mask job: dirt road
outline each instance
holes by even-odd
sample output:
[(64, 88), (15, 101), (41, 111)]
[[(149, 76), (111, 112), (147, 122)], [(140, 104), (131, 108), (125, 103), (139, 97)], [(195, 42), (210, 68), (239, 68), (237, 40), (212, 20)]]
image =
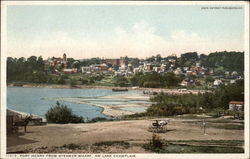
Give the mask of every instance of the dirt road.
[[(9, 135), (7, 139), (7, 144), (8, 146), (7, 151), (10, 152), (22, 151), (26, 149), (31, 149), (35, 147), (40, 147), (47, 146), (45, 147), (61, 146), (65, 144), (84, 144), (88, 145), (103, 141), (126, 141), (130, 143), (144, 143), (152, 137), (152, 132), (148, 132), (148, 128), (150, 124), (151, 126), (152, 120), (131, 120), (127, 121), (123, 121), (103, 122), (96, 123), (74, 124), (50, 124), (43, 126), (27, 126), (27, 133), (22, 133), (24, 129), (20, 129), (18, 135)], [(203, 129), (201, 124), (195, 124), (191, 122), (187, 122), (184, 120), (172, 119), (167, 127), (168, 131), (164, 133), (157, 133), (162, 139), (171, 140), (244, 140), (244, 130), (231, 130), (212, 128), (207, 128), (207, 135), (203, 135)], [(143, 152), (143, 149), (135, 149), (132, 151), (139, 152)]]

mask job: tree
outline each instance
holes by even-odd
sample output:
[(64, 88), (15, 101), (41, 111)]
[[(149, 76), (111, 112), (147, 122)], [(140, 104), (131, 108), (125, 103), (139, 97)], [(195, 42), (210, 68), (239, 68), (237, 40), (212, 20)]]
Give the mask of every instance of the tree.
[(149, 62), (154, 62), (155, 60), (155, 56), (150, 56), (152, 57), (147, 58), (146, 61)]
[(45, 65), (43, 58), (40, 56), (39, 56), (36, 63), (37, 69), (41, 71), (44, 71)]
[(127, 67), (129, 60), (130, 59), (126, 56), (125, 55), (124, 62)]
[(134, 67), (138, 67), (139, 65), (140, 60), (137, 58), (133, 58), (130, 60), (130, 64)]
[(157, 63), (161, 62), (162, 58), (160, 54), (157, 54), (156, 57), (156, 62), (159, 62)]
[(62, 75), (60, 76), (59, 77), (57, 81), (57, 84), (66, 84), (66, 80), (65, 82), (66, 77)]
[(70, 85), (71, 87), (75, 87), (77, 85), (77, 81), (75, 79), (71, 79), (70, 81)]
[(190, 52), (182, 54), (181, 55), (181, 56), (179, 60), (178, 61), (178, 65), (182, 66), (189, 67), (195, 64), (195, 61), (196, 63), (198, 59), (198, 55), (197, 52)]
[(223, 85), (218, 88), (212, 93), (206, 92), (208, 93), (200, 94), (202, 93), (196, 94), (187, 94), (179, 95), (169, 94), (165, 94), (161, 93), (157, 95), (150, 98), (151, 102), (153, 103), (147, 110), (146, 114), (152, 116), (169, 116), (190, 113), (198, 113), (200, 112), (199, 107), (201, 107), (207, 110), (222, 109), (227, 110), (229, 102), (234, 100), (235, 101), (244, 101), (244, 80), (239, 80), (235, 83), (227, 86)]
[(224, 110), (228, 109), (228, 103), (231, 101), (244, 101), (244, 80), (238, 80), (236, 83), (227, 85), (228, 86), (222, 85), (215, 90), (214, 97), (213, 96), (214, 105), (217, 107), (223, 108)]
[(135, 86), (142, 86), (143, 84), (144, 83), (140, 83), (142, 79), (143, 73), (139, 72), (140, 73), (135, 73), (131, 79), (130, 80), (132, 85)]
[(181, 55), (181, 59), (190, 60), (197, 60), (198, 59), (198, 55), (197, 52), (187, 52), (189, 53), (185, 53)]
[(72, 68), (75, 68), (80, 69), (80, 62), (78, 61), (74, 61), (72, 65)]
[(44, 74), (45, 72), (45, 64), (41, 56), (37, 58), (36, 56), (32, 56), (27, 59), (27, 60), (23, 57), (19, 58), (19, 59), (8, 57), (7, 60), (7, 82), (20, 82), (20, 81), (24, 82), (39, 83), (46, 82)]
[(62, 124), (69, 123), (83, 123), (84, 121), (83, 117), (80, 117), (72, 113), (72, 110), (65, 105), (61, 104), (57, 101), (55, 106), (51, 107), (47, 112), (45, 115), (46, 118), (48, 122), (53, 123), (58, 123)]
[(165, 86), (170, 87), (174, 86), (178, 86), (178, 85), (182, 80), (182, 78), (178, 78), (173, 72), (169, 72), (163, 75), (165, 76), (163, 76), (164, 80)]
[(216, 52), (210, 53), (207, 57), (201, 58), (200, 57), (201, 63), (201, 65), (208, 68), (218, 68), (220, 67), (227, 71), (236, 71), (242, 74), (243, 74), (244, 68), (244, 52), (229, 52), (226, 51), (222, 52)]
[(205, 79), (206, 84), (214, 82), (214, 78), (210, 76), (206, 76)]
[(118, 76), (116, 77), (115, 78), (115, 84), (114, 82), (115, 86), (125, 87), (128, 86), (128, 79), (126, 77), (122, 76)]
[(74, 58), (67, 58), (67, 66), (68, 68), (72, 68), (73, 66), (74, 60), (75, 62)]

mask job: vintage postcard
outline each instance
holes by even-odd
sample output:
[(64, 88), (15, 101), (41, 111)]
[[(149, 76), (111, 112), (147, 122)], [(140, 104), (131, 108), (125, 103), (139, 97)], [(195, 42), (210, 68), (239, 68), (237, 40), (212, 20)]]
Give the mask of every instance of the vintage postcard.
[(146, 1), (142, 2), (124, 1), (99, 1), (81, 2), (57, 1), (51, 2), (33, 1), (2, 1), (1, 7), (1, 158), (56, 158), (105, 159), (121, 158), (125, 159), (180, 158), (208, 158), (249, 159), (249, 3), (244, 1), (234, 2), (224, 1), (202, 2), (186, 1), (180, 2)]

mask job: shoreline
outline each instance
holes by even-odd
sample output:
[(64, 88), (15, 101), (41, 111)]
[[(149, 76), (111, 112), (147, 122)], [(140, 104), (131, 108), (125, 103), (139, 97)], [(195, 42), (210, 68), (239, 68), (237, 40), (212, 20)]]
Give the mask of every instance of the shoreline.
[[(125, 88), (129, 90), (134, 90), (143, 91), (143, 94), (139, 95), (133, 95), (135, 94), (129, 95), (113, 95), (109, 96), (101, 97), (101, 99), (115, 99), (119, 98), (125, 100), (144, 100), (147, 98), (148, 101), (150, 96), (155, 93), (161, 93), (161, 92), (169, 94), (188, 94), (190, 93), (195, 94), (207, 92), (208, 91), (202, 90), (185, 90), (185, 91), (178, 89), (155, 88), (148, 88), (128, 87), (120, 87), (100, 86), (95, 86), (77, 85), (76, 87), (72, 87), (68, 85), (59, 85), (51, 84), (53, 85), (43, 84), (23, 84), (23, 85), (18, 87), (24, 88), (45, 88), (66, 89), (108, 89), (121, 88)], [(67, 102), (71, 102), (81, 104), (88, 104), (97, 107), (102, 108), (102, 109), (101, 113), (107, 116), (114, 117), (119, 117), (125, 115), (129, 115), (137, 113), (136, 111), (132, 111), (126, 108), (132, 107), (136, 108), (143, 107), (146, 109), (151, 105), (147, 104), (125, 104), (121, 105), (117, 104), (117, 105), (102, 104), (94, 103), (90, 101), (77, 100), (73, 98), (63, 98), (61, 99)], [(9, 84), (8, 87), (17, 87), (19, 86), (13, 86), (13, 84)]]
[[(62, 101), (75, 103), (82, 104), (87, 104), (101, 108), (103, 108), (102, 109), (101, 113), (107, 116), (114, 117), (114, 118), (123, 116), (124, 115), (129, 115), (137, 113), (132, 111), (127, 110), (123, 110), (122, 108), (126, 108), (133, 107), (140, 108), (142, 107), (147, 108), (151, 105), (149, 104), (137, 104), (139, 103), (131, 104), (124, 104), (118, 105), (120, 104), (115, 105), (99, 104), (91, 102), (85, 99), (86, 100), (78, 100), (75, 98), (61, 98)], [(113, 95), (101, 97), (98, 98), (101, 99), (116, 99), (118, 96), (118, 99), (122, 99), (133, 100), (137, 99), (140, 100), (144, 99), (145, 100), (149, 100), (149, 96), (145, 95), (134, 94), (130, 94), (128, 95), (122, 95), (124, 96), (118, 95)]]
[(202, 93), (211, 92), (211, 90), (186, 89), (182, 89), (172, 88), (174, 89), (166, 88), (153, 88), (135, 87), (124, 87), (108, 86), (84, 85), (77, 85), (74, 87), (69, 86), (71, 85), (67, 85), (49, 84), (24, 84), (21, 86), (14, 86), (14, 84), (7, 84), (7, 87), (12, 87), (31, 88), (46, 88), (65, 89), (111, 89), (109, 90), (116, 89), (121, 89), (136, 90), (145, 91), (145, 92), (150, 94), (155, 93), (159, 93), (176, 94), (188, 94), (190, 93), (195, 94)]

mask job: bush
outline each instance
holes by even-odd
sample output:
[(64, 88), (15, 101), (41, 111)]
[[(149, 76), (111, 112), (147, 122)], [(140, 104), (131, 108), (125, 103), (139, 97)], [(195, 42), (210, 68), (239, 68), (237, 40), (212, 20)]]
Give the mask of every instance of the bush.
[(87, 84), (88, 84), (88, 79), (81, 79), (81, 83), (82, 85)]
[(164, 140), (163, 140), (158, 136), (155, 134), (154, 135), (153, 133), (152, 138), (149, 143), (144, 144), (143, 147), (144, 149), (149, 150), (153, 152), (161, 152), (163, 149), (164, 144)]
[(144, 82), (143, 87), (150, 88), (157, 88), (161, 87), (161, 83), (160, 82), (156, 82), (152, 81), (150, 82)]
[(75, 87), (77, 85), (77, 81), (75, 79), (71, 79), (70, 81), (70, 85), (71, 87)]
[(57, 84), (66, 84), (66, 83), (65, 79), (64, 79), (60, 77), (57, 81)]
[(125, 148), (127, 148), (131, 145), (127, 142), (125, 141), (102, 141), (104, 142), (99, 142), (92, 145), (97, 146), (121, 146)]
[(76, 144), (72, 144), (74, 143), (70, 144), (64, 144), (62, 147), (73, 150), (78, 149), (82, 148), (81, 147), (80, 145)]
[(163, 142), (160, 138), (160, 137), (154, 134), (153, 133), (152, 140), (151, 139), (150, 143), (154, 148), (160, 148), (161, 149), (163, 145)]
[(65, 105), (61, 104), (57, 101), (56, 106), (50, 108), (45, 115), (46, 118), (48, 122), (53, 123), (58, 123), (62, 124), (69, 123), (84, 123), (84, 121), (83, 117), (80, 117), (72, 113), (72, 110)]
[(114, 83), (115, 86), (124, 87), (129, 86), (129, 82), (127, 78), (123, 76), (117, 76), (116, 78), (115, 76)]
[(75, 115), (73, 114), (71, 118), (71, 123), (84, 123), (84, 118), (80, 116)]

